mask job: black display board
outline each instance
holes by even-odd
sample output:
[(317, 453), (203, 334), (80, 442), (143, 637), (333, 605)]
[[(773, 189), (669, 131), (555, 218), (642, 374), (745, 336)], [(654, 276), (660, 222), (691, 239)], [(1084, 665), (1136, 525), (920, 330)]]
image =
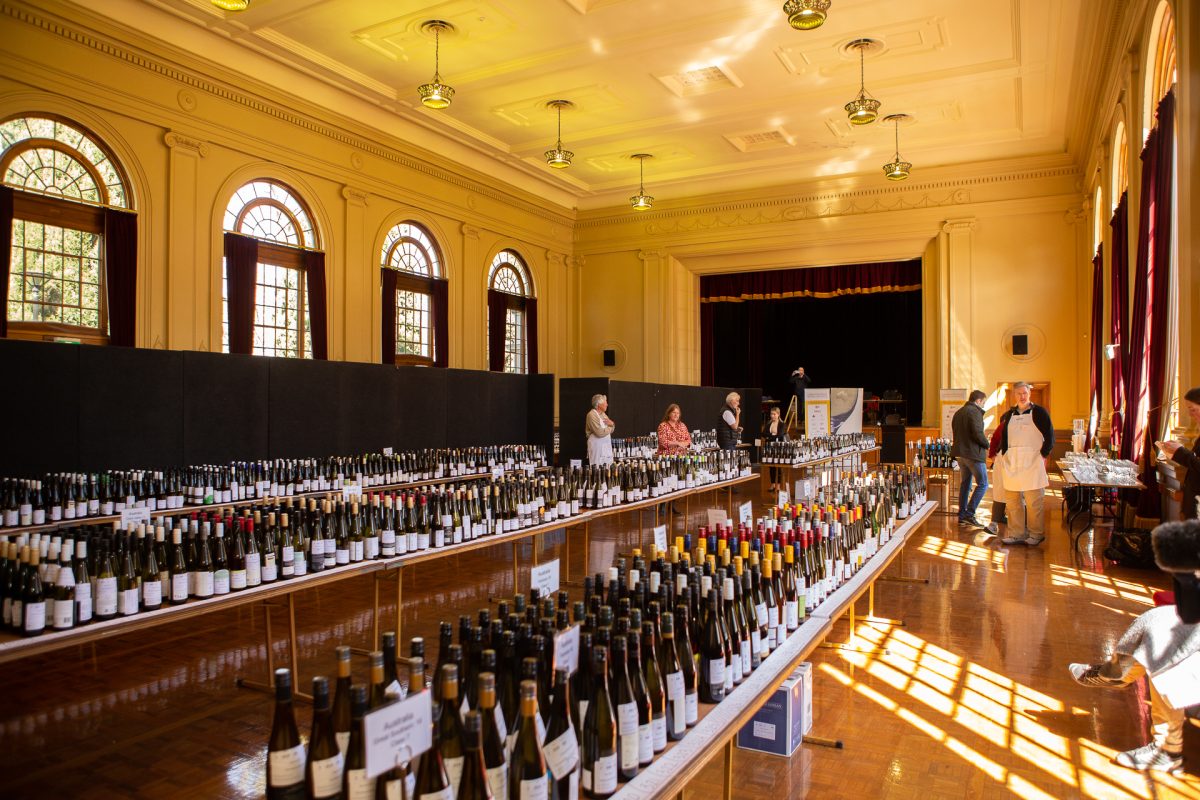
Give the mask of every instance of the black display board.
[(585, 417), (591, 406), (591, 396), (602, 393), (608, 397), (609, 414), (617, 425), (614, 436), (618, 438), (647, 435), (655, 431), (669, 403), (678, 403), (681, 408), (681, 417), (691, 430), (711, 430), (715, 428), (728, 393), (736, 390), (742, 397), (743, 442), (751, 444), (760, 437), (762, 389), (754, 388), (737, 389), (623, 381), (600, 378), (559, 379), (559, 398), (560, 464), (568, 463), (570, 459), (586, 459)]
[(257, 357), (211, 353), (89, 346), (0, 339), (0, 371), (9, 376), (0, 470), (2, 476), (32, 477), (48, 472), (140, 467), (155, 468), (275, 457), (292, 458), (432, 447), (527, 443), (541, 445), (550, 453), (553, 441), (554, 375), (505, 375), (493, 372)]

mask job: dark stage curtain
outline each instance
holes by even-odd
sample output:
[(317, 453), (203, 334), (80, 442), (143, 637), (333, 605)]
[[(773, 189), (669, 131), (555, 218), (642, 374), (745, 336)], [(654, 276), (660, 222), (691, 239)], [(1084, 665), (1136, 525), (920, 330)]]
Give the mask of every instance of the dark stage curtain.
[(252, 354), (253, 344), (255, 285), (257, 272), (257, 260), (258, 244), (254, 238), (226, 232), (224, 239), (228, 301), (229, 331), (229, 351), (236, 354)]
[(0, 337), (7, 337), (7, 304), (10, 280), (12, 228), (14, 207), (14, 197), (12, 188), (0, 185), (0, 312)]
[(713, 312), (716, 304), (702, 302), (700, 306), (701, 330), (701, 386), (714, 386), (714, 366), (715, 356), (713, 336), (713, 322), (714, 316)]
[(129, 212), (106, 208), (104, 218), (105, 276), (108, 300), (110, 344), (129, 347), (135, 346), (137, 269), (137, 216)]
[(1085, 449), (1090, 450), (1098, 429), (1102, 403), (1103, 333), (1104, 290), (1102, 244), (1098, 248), (1093, 260), (1092, 301), (1090, 336), (1090, 392), (1089, 415)]
[(396, 298), (397, 278), (395, 270), (388, 268), (381, 268), (381, 363), (386, 364), (394, 364), (396, 352)]
[(309, 296), (309, 306), (312, 348), (312, 358), (320, 360), (328, 360), (328, 337), (325, 268), (325, 253), (316, 251), (305, 251), (304, 260), (306, 276), (306, 286)]
[(505, 325), (508, 297), (505, 293), (489, 289), (487, 297), (488, 311), (488, 336), (489, 370), (494, 371), (504, 371), (504, 347)]
[(723, 275), (704, 276), (701, 280), (701, 302), (740, 302), (754, 300), (779, 300), (806, 297), (826, 298), (867, 293), (906, 291), (918, 291), (921, 285), (921, 260), (915, 259), (910, 261), (765, 271)]
[[(434, 366), (444, 368), (448, 366), (448, 356), (449, 352), (448, 341), (448, 282), (444, 280), (432, 280), (431, 285), (431, 309), (433, 317)], [(393, 312), (392, 332), (393, 340), (393, 353), (395, 332), (394, 325), (394, 313), (395, 294), (393, 281), (393, 290), (392, 294)]]
[(1128, 192), (1123, 192), (1111, 221), (1113, 251), (1110, 260), (1110, 342), (1115, 348), (1115, 357), (1111, 363), (1110, 397), (1113, 414), (1111, 419), (1110, 444), (1121, 457), (1127, 457), (1127, 450), (1124, 444), (1123, 429), (1125, 409), (1125, 379), (1124, 372), (1128, 359), (1128, 349), (1125, 341), (1128, 300)]

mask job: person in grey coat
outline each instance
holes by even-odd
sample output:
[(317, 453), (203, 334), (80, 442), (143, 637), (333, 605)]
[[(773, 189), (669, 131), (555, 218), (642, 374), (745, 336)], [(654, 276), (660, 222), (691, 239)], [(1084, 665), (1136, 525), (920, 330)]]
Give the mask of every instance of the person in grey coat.
[[(951, 455), (956, 458), (961, 475), (960, 484), (958, 521), (960, 526), (981, 526), (975, 515), (988, 486), (986, 462), (990, 442), (984, 431), (983, 416), (986, 394), (978, 389), (970, 393), (968, 400), (952, 417), (952, 432), (953, 436)], [(994, 523), (989, 523), (988, 530), (992, 533), (997, 532)], [(975, 486), (972, 492), (972, 482)]]
[[(1121, 637), (1108, 661), (1093, 665), (1076, 663), (1069, 666), (1072, 677), (1083, 686), (1119, 688), (1131, 685), (1144, 675), (1148, 676), (1153, 741), (1144, 746), (1118, 754), (1115, 763), (1140, 771), (1176, 772), (1182, 765), (1183, 730), (1186, 718), (1194, 709), (1185, 708), (1188, 702), (1195, 703), (1196, 699), (1186, 698), (1178, 709), (1163, 697), (1155, 683), (1174, 668), (1188, 669), (1185, 660), (1200, 659), (1200, 620), (1194, 597), (1196, 582), (1200, 575), (1200, 521), (1162, 523), (1151, 534), (1158, 566), (1176, 574), (1177, 604), (1156, 607), (1138, 616)], [(1193, 698), (1200, 697), (1200, 685), (1194, 685)]]

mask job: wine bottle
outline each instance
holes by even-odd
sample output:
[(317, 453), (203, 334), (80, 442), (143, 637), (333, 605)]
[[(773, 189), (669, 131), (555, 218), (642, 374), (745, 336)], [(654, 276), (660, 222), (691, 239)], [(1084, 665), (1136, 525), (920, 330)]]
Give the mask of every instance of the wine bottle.
[(291, 672), (286, 667), (275, 670), (274, 678), (276, 699), (272, 729), (268, 745), (267, 764), (267, 800), (304, 800), (306, 787), (305, 774), (305, 752), (299, 736), (293, 709)]
[(539, 739), (537, 721), (538, 716), (537, 685), (535, 681), (522, 681), (520, 688), (520, 718), (517, 737), (510, 764), (508, 800), (548, 800), (549, 778), (544, 755)]
[[(440, 749), (437, 743), (437, 721), (433, 723), (434, 732), (433, 745), (422, 754), (417, 773), (415, 793), (417, 800), (456, 800), (456, 793), (450, 782), (444, 767)], [(410, 693), (412, 684), (410, 676)]]
[(325, 800), (342, 797), (344, 758), (343, 752), (339, 747), (334, 733), (328, 682), (324, 676), (313, 678), (313, 718), (305, 771), (306, 795), (313, 800)]
[(508, 798), (508, 767), (505, 740), (508, 732), (500, 728), (501, 713), (497, 705), (495, 673), (485, 671), (479, 675), (479, 710), (482, 716), (482, 746), (484, 763), (487, 773), (488, 782), (493, 796), (502, 800)]
[(454, 664), (446, 664), (441, 667), (439, 678), (442, 686), (442, 696), (437, 721), (436, 745), (440, 752), (445, 771), (453, 791), (456, 796), (462, 773), (464, 755), (462, 725), (458, 679), (458, 667)]
[(618, 776), (617, 725), (608, 687), (607, 648), (597, 644), (592, 651), (592, 666), (594, 683), (589, 700), (582, 733), (582, 767), (581, 778), (584, 796), (600, 800), (610, 797), (616, 791)]
[(366, 687), (358, 685), (352, 687), (352, 728), (348, 751), (345, 752), (342, 791), (342, 800), (374, 800), (376, 793), (376, 779), (367, 777), (363, 722), (367, 709), (367, 698)]
[(465, 752), (463, 772), (457, 794), (458, 800), (493, 800), (494, 796), (489, 782), (482, 749), (482, 714), (478, 711), (469, 711), (463, 719), (464, 748)]
[(97, 576), (95, 588), (95, 618), (100, 621), (116, 618), (118, 607), (118, 597), (117, 578), (109, 552), (107, 541), (101, 540), (97, 550)]
[(381, 649), (383, 656), (384, 682), (384, 696), (390, 699), (402, 699), (403, 691), (396, 675), (396, 664), (397, 646), (396, 635), (394, 631), (386, 631), (381, 634)]
[(332, 713), (333, 726), (339, 751), (344, 752), (348, 749), (352, 725), (351, 670), (351, 649), (347, 646), (340, 646), (335, 649), (336, 669), (337, 675)]
[(570, 675), (566, 670), (558, 669), (555, 673), (555, 684), (551, 711), (543, 751), (550, 774), (550, 800), (575, 800), (579, 795), (580, 751), (579, 734), (570, 689)]
[(29, 556), (29, 567), (25, 584), (22, 608), (22, 635), (29, 637), (42, 635), (45, 631), (46, 625), (46, 605), (45, 592), (39, 573), (39, 565), (40, 553), (37, 548), (33, 548)]
[[(665, 736), (672, 741), (679, 741), (686, 732), (687, 723), (686, 710), (686, 693), (684, 675), (679, 661), (674, 638), (674, 616), (670, 613), (666, 613), (661, 616), (660, 625), (662, 641), (660, 665), (665, 695)], [(653, 623), (644, 623), (643, 628), (648, 625)]]
[(77, 615), (75, 596), (76, 585), (73, 566), (75, 541), (68, 539), (63, 544), (61, 554), (62, 566), (55, 581), (52, 593), (52, 600), (47, 602), (51, 607), (50, 615), (52, 628), (56, 631), (68, 630), (74, 627)]
[(698, 695), (701, 702), (713, 704), (718, 703), (724, 698), (726, 681), (725, 675), (726, 655), (720, 632), (718, 597), (715, 589), (710, 589), (707, 600), (707, 609), (700, 644), (700, 653)]

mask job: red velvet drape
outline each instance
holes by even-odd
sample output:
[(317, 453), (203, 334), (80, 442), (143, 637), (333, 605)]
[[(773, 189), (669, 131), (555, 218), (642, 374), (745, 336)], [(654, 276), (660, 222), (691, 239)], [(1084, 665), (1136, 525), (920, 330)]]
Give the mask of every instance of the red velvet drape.
[(1102, 404), (1103, 337), (1104, 287), (1102, 244), (1098, 248), (1093, 260), (1092, 301), (1090, 336), (1090, 399), (1088, 424), (1085, 448), (1090, 450), (1095, 439), (1099, 423)]
[(507, 306), (507, 294), (489, 289), (487, 297), (488, 311), (488, 340), (489, 370), (502, 372), (504, 368), (504, 347), (505, 325)]
[(700, 292), (701, 302), (736, 302), (750, 300), (784, 299), (794, 297), (817, 297), (887, 291), (917, 291), (921, 285), (921, 259), (909, 261), (765, 271), (722, 275), (702, 276)]
[(381, 363), (386, 364), (394, 364), (396, 352), (396, 271), (389, 268), (381, 268)]
[(232, 354), (253, 354), (254, 307), (258, 244), (254, 238), (227, 232), (224, 236), (224, 246), (228, 302), (229, 349)]
[(1116, 353), (1111, 363), (1110, 397), (1113, 414), (1111, 421), (1110, 444), (1123, 458), (1128, 456), (1123, 433), (1125, 410), (1125, 366), (1129, 360), (1125, 326), (1127, 322), (1128, 290), (1128, 192), (1123, 192), (1111, 220), (1113, 250), (1110, 259), (1110, 341)]
[(137, 269), (137, 216), (130, 212), (107, 208), (104, 213), (105, 276), (108, 302), (110, 344), (131, 347), (135, 346)]
[(325, 253), (316, 251), (305, 251), (304, 260), (306, 279), (306, 288), (308, 293), (312, 348), (312, 358), (322, 360), (328, 360), (328, 338), (325, 266)]
[(527, 374), (537, 374), (539, 366), (538, 355), (538, 323), (537, 302), (536, 298), (525, 298), (524, 302), (525, 310), (527, 357)]
[[(431, 309), (433, 324), (434, 366), (444, 368), (448, 366), (448, 332), (449, 328), (448, 319), (448, 282), (444, 280), (433, 280), (431, 286)], [(394, 306), (392, 332), (394, 352)], [(393, 307), (395, 295), (393, 281)]]
[(7, 337), (7, 303), (9, 290), (11, 263), (12, 241), (13, 207), (14, 197), (12, 188), (0, 185), (0, 337)]

